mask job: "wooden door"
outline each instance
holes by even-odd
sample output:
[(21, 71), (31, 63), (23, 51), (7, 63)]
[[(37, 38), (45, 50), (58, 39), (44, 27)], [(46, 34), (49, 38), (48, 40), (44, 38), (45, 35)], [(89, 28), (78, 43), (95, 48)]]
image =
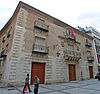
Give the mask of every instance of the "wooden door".
[(93, 66), (89, 66), (89, 70), (90, 78), (93, 78)]
[(35, 80), (34, 76), (38, 76), (40, 80), (40, 83), (43, 84), (45, 79), (45, 64), (43, 63), (32, 63), (31, 74), (31, 84), (34, 84)]
[(69, 64), (69, 80), (71, 81), (76, 80), (76, 76), (75, 65), (73, 64)]

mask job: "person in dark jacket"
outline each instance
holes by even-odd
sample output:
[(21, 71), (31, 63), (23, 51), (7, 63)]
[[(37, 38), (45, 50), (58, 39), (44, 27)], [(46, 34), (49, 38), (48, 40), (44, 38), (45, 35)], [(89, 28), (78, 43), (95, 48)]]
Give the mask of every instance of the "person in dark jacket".
[(34, 89), (34, 94), (38, 94), (38, 90), (40, 81), (38, 77), (36, 76), (35, 77)]
[(24, 89), (25, 89), (27, 85), (29, 92), (32, 92), (30, 88), (29, 81), (29, 74), (27, 74), (27, 77), (25, 79), (25, 85), (23, 89), (23, 93), (25, 93)]

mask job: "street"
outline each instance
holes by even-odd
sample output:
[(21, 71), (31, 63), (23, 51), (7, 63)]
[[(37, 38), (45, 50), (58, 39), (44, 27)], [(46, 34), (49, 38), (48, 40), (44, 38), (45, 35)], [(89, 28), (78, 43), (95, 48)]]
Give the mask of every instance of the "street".
[[(100, 94), (100, 81), (99, 81), (96, 79), (89, 79), (91, 80), (76, 81), (67, 82), (63, 83), (50, 84), (46, 85), (44, 84), (40, 84), (39, 93), (40, 94)], [(22, 94), (21, 92), (23, 89), (23, 87), (4, 87), (0, 86), (0, 94)], [(27, 93), (24, 94), (34, 94), (33, 91), (34, 86), (32, 84), (31, 87), (32, 92), (30, 93), (27, 92)]]

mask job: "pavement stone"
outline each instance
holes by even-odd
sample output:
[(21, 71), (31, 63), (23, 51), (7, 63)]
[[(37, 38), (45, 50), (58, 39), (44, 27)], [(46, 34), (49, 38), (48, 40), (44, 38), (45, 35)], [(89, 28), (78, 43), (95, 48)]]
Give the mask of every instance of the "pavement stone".
[[(67, 82), (63, 83), (50, 84), (46, 85), (44, 84), (40, 84), (39, 90), (39, 94), (100, 94), (100, 81), (99, 81), (96, 79), (89, 79), (91, 80), (76, 81)], [(11, 87), (3, 87), (0, 83), (0, 94), (21, 94), (23, 93), (19, 92), (23, 90), (23, 87), (15, 87), (17, 88)], [(27, 93), (24, 94), (33, 94), (33, 91), (34, 87), (32, 84), (31, 87), (32, 92), (30, 93), (27, 92)]]

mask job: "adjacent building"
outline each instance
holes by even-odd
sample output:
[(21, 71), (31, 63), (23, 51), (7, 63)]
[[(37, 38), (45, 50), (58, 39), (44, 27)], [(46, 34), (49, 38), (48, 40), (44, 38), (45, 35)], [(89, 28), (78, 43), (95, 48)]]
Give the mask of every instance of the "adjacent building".
[(10, 19), (2, 29), (0, 33), (0, 49), (1, 53), (0, 60), (0, 80), (5, 84), (11, 83), (12, 84), (16, 85), (20, 85), (24, 84), (24, 80), (28, 72), (30, 76), (30, 83), (33, 84), (34, 82), (34, 76), (37, 75), (40, 79), (40, 83), (45, 83), (43, 84), (51, 83), (64, 82), (76, 80), (81, 80), (93, 78), (97, 72), (97, 64), (95, 63), (96, 59), (94, 55), (93, 41), (92, 37), (65, 23), (45, 13), (26, 4), (20, 1), (13, 15)]
[(91, 27), (87, 27), (86, 30), (86, 31), (90, 31), (91, 32), (87, 33), (93, 37), (94, 48), (95, 50), (94, 49), (95, 52), (95, 56), (97, 61), (98, 69), (99, 73), (100, 71), (100, 35), (99, 30), (98, 32), (95, 28)]

